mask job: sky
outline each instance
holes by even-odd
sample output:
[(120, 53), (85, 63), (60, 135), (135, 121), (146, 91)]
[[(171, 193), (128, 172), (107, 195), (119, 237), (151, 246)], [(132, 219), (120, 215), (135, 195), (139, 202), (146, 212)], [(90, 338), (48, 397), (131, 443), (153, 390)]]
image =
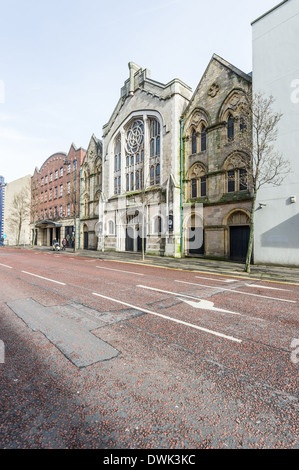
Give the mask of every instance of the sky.
[(217, 54), (246, 73), (252, 72), (252, 31), (251, 22), (278, 4), (280, 0), (214, 0), (210, 2), (203, 0), (152, 0), (148, 2), (137, 2), (133, 0), (0, 0), (0, 173), (7, 183), (33, 173), (36, 167), (40, 168), (46, 159), (56, 152), (68, 152), (72, 144), (87, 149), (92, 134), (101, 139), (103, 126), (107, 123), (120, 97), (120, 89), (129, 77), (128, 63), (132, 61), (150, 70), (152, 79), (166, 84), (176, 77), (195, 90), (213, 54)]

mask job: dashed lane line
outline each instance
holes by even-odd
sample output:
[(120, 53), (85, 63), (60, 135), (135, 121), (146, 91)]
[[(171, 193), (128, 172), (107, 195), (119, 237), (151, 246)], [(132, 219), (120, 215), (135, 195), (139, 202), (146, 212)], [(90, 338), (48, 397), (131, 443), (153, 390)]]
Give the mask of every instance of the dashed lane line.
[(7, 267), (5, 268), (14, 269), (12, 267), (7, 265), (3, 264), (0, 263), (0, 266)]
[(275, 287), (264, 286), (253, 284), (247, 284), (246, 282), (245, 287), (256, 288), (268, 290), (275, 290), (279, 291), (292, 292), (292, 291), (288, 289), (284, 289)]
[(135, 275), (144, 276), (144, 274), (140, 273), (133, 272), (122, 270), (114, 269), (100, 266), (96, 266), (96, 268), (101, 269), (108, 270), (116, 272), (131, 274)]
[(58, 281), (48, 278), (35, 274), (28, 272), (24, 271), (20, 271), (23, 273), (29, 275), (45, 280), (58, 284), (63, 285), (65, 286), (66, 284), (62, 282)]
[[(260, 294), (257, 294), (239, 291), (232, 289), (221, 288), (221, 290), (224, 291), (233, 292), (242, 295), (246, 295), (258, 297), (266, 299), (290, 303), (296, 303), (298, 302), (287, 299), (282, 299), (268, 296), (264, 296)], [(185, 281), (175, 280), (175, 282), (191, 285), (208, 288), (210, 289), (214, 289), (217, 287), (215, 286), (210, 286), (202, 284), (194, 283)]]
[(196, 276), (196, 278), (201, 279), (209, 280), (217, 282), (219, 282), (223, 283), (223, 282), (227, 283), (238, 282), (238, 280), (236, 279), (217, 279), (206, 277), (200, 276)]

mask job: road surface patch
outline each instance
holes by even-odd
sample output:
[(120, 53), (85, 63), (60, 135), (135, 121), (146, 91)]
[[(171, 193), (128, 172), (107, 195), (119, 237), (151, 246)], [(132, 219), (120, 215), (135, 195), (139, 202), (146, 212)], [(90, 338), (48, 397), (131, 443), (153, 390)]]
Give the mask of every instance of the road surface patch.
[(94, 363), (111, 359), (119, 354), (120, 352), (90, 332), (104, 324), (100, 320), (84, 317), (84, 313), (80, 312), (80, 308), (75, 308), (74, 305), (67, 305), (51, 307), (46, 307), (30, 298), (28, 299), (17, 300), (7, 304), (10, 309), (18, 316), (34, 331), (39, 331), (64, 354), (64, 356), (79, 368), (86, 367)]

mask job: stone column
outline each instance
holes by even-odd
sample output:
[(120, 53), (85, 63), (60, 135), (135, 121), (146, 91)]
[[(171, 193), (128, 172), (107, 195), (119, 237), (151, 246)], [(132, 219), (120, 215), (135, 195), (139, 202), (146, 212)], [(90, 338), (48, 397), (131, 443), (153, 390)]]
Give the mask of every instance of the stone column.
[(145, 187), (150, 184), (149, 183), (149, 170), (150, 150), (150, 137), (149, 120), (146, 114), (143, 116), (144, 126), (144, 163), (143, 167), (144, 177), (144, 185)]

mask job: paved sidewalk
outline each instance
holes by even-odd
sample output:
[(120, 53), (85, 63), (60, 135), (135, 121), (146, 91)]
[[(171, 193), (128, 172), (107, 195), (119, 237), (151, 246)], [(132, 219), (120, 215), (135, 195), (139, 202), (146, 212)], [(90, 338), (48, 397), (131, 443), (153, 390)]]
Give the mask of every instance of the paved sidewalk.
[[(179, 259), (149, 255), (145, 256), (144, 262), (140, 253), (120, 252), (106, 252), (87, 250), (77, 250), (74, 254), (73, 249), (67, 249), (61, 253), (77, 256), (115, 261), (145, 264), (176, 269), (203, 271), (212, 273), (243, 277), (248, 278), (266, 279), (275, 281), (295, 283), (299, 284), (299, 267), (291, 267), (264, 265), (255, 265), (251, 266), (251, 274), (244, 273), (244, 264), (228, 261), (222, 261), (203, 258), (197, 258), (187, 257)], [(50, 247), (35, 247), (34, 250), (52, 251)], [(31, 249), (29, 246), (27, 249)]]

